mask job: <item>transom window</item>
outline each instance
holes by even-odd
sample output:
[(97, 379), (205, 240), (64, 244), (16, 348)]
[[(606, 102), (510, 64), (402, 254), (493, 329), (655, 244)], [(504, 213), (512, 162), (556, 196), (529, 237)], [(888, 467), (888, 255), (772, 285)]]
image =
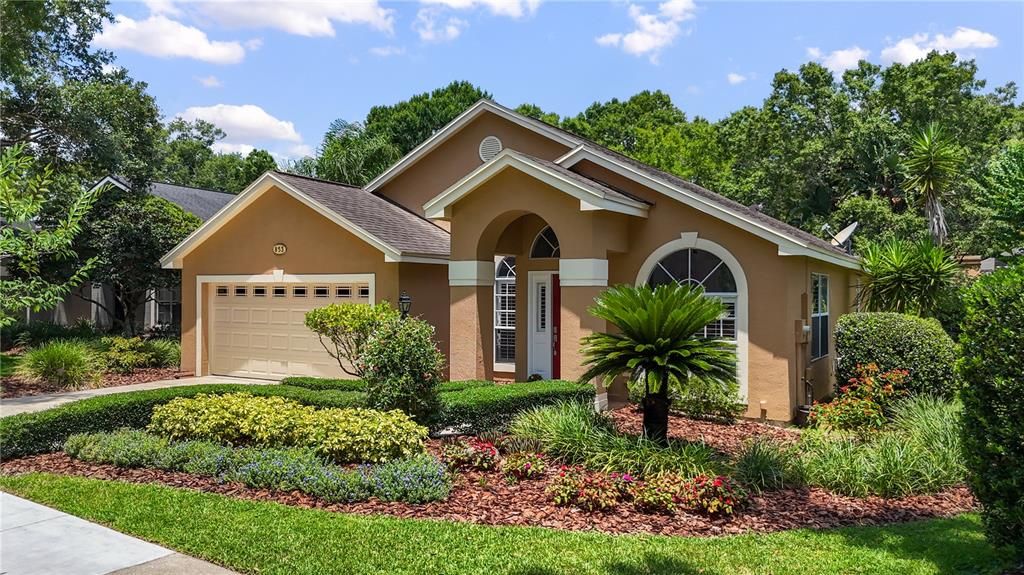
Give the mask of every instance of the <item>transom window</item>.
[(217, 286), (216, 291), (216, 295), (219, 297), (223, 297), (228, 295), (229, 294), (229, 290), (228, 286)]
[(513, 256), (501, 258), (496, 267), (494, 290), (495, 302), (494, 332), (495, 348), (495, 363), (515, 363), (516, 288), (516, 262)]
[(234, 295), (238, 297), (243, 297), (247, 295), (248, 291), (247, 286), (235, 286), (234, 291)]
[(286, 287), (282, 286), (273, 286), (273, 297), (284, 297), (287, 295), (287, 291)]
[(336, 288), (335, 295), (339, 298), (350, 298), (352, 294), (351, 287), (347, 286), (340, 286)]
[(547, 226), (538, 234), (533, 243), (530, 254), (530, 258), (556, 258), (560, 257), (560, 247), (559, 240), (550, 226)]
[(811, 277), (811, 359), (818, 359), (828, 355), (830, 330), (829, 321), (829, 279), (828, 275), (813, 273)]
[(325, 298), (329, 297), (330, 291), (329, 287), (325, 286), (315, 286), (314, 289), (314, 297), (319, 298)]
[(292, 288), (292, 296), (298, 298), (307, 296), (307, 287), (303, 286), (297, 286)]
[(661, 259), (650, 273), (647, 282), (652, 288), (673, 283), (677, 284), (703, 288), (706, 296), (716, 298), (722, 301), (726, 308), (722, 316), (704, 327), (704, 337), (736, 340), (736, 314), (737, 292), (736, 282), (731, 271), (722, 259), (710, 252), (698, 249), (684, 249), (672, 253)]
[(252, 293), (254, 297), (266, 297), (266, 286), (256, 286), (252, 288)]

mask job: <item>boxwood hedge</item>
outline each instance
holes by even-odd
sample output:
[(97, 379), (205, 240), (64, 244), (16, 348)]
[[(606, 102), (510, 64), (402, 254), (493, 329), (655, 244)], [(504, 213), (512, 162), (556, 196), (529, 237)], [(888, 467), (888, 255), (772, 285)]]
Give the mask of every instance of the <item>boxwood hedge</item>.
[(432, 427), (439, 429), (450, 427), (460, 431), (473, 433), (485, 430), (505, 427), (523, 409), (566, 401), (594, 402), (595, 389), (592, 385), (563, 381), (539, 381), (501, 385), (488, 385), (467, 387), (461, 390), (441, 393), (441, 412)]
[[(289, 377), (282, 380), (280, 384), (317, 390), (366, 391), (365, 381), (352, 379), (337, 379), (313, 377)], [(466, 380), (462, 381), (450, 381), (441, 383), (437, 387), (438, 392), (441, 393), (479, 387), (496, 386), (494, 382), (479, 380)]]

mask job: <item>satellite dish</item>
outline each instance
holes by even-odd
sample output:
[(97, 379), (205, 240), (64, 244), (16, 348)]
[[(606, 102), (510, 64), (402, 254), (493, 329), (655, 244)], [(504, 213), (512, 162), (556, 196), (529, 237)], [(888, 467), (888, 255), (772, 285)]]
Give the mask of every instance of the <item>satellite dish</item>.
[(859, 223), (855, 221), (841, 230), (833, 236), (831, 243), (836, 246), (841, 247), (849, 251), (849, 243), (852, 236), (859, 224)]

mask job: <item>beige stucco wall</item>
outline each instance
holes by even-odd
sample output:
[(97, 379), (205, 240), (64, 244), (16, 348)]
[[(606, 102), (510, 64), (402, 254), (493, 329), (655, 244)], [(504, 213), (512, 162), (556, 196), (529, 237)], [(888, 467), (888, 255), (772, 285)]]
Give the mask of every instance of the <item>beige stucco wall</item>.
[(411, 316), (427, 321), (435, 327), (435, 338), (439, 348), (446, 358), (449, 356), (450, 330), (449, 332), (450, 319), (448, 285), (448, 267), (443, 265), (416, 263), (400, 263), (399, 268), (399, 290), (407, 292), (412, 299)]

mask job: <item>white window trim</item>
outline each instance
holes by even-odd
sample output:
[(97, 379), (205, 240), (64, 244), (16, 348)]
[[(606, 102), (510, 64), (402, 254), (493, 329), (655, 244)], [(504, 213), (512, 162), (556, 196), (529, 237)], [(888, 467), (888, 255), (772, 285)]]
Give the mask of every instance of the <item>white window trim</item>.
[(202, 351), (206, 341), (203, 332), (203, 308), (205, 288), (206, 284), (221, 283), (244, 283), (285, 284), (302, 283), (310, 284), (317, 283), (363, 283), (369, 285), (369, 304), (376, 304), (375, 274), (303, 274), (297, 275), (285, 274), (283, 270), (274, 270), (273, 274), (245, 275), (196, 275), (195, 308), (196, 312), (194, 329), (195, 351), (195, 376), (202, 376)]
[(714, 242), (698, 237), (697, 232), (683, 232), (679, 239), (670, 241), (654, 250), (640, 267), (636, 280), (636, 286), (645, 285), (651, 273), (660, 260), (672, 253), (685, 249), (697, 249), (709, 252), (721, 259), (729, 268), (736, 283), (736, 325), (737, 371), (740, 399), (746, 403), (749, 398), (748, 356), (749, 348), (748, 326), (749, 310), (748, 285), (744, 271), (739, 261), (724, 247)]
[[(829, 275), (825, 273), (812, 272), (811, 277), (810, 286), (813, 290), (815, 277), (824, 278), (825, 281), (826, 313), (815, 313), (814, 308), (814, 295), (812, 292), (810, 300), (811, 336), (809, 355), (811, 364), (831, 356), (827, 345), (825, 351), (822, 355), (815, 355), (815, 350), (817, 342), (813, 329), (813, 319), (816, 317), (823, 317), (828, 318), (829, 329), (831, 329), (830, 313), (831, 309), (831, 302), (829, 301), (831, 289), (831, 283)], [(820, 300), (820, 293), (818, 295)]]
[[(493, 370), (497, 372), (515, 372), (516, 367), (515, 363), (501, 362), (497, 361), (498, 340), (497, 336), (498, 328), (498, 286), (503, 283), (511, 283), (515, 289), (514, 296), (516, 299), (516, 308), (515, 310), (516, 322), (518, 322), (519, 309), (518, 279), (514, 269), (511, 277), (506, 276), (499, 278), (496, 273), (506, 257), (496, 258), (495, 265), (495, 276), (492, 291), (493, 310), (492, 321), (493, 356), (495, 359), (493, 363)], [(514, 322), (511, 331), (515, 334), (517, 330)], [(519, 353), (519, 349), (515, 349), (516, 355)]]

